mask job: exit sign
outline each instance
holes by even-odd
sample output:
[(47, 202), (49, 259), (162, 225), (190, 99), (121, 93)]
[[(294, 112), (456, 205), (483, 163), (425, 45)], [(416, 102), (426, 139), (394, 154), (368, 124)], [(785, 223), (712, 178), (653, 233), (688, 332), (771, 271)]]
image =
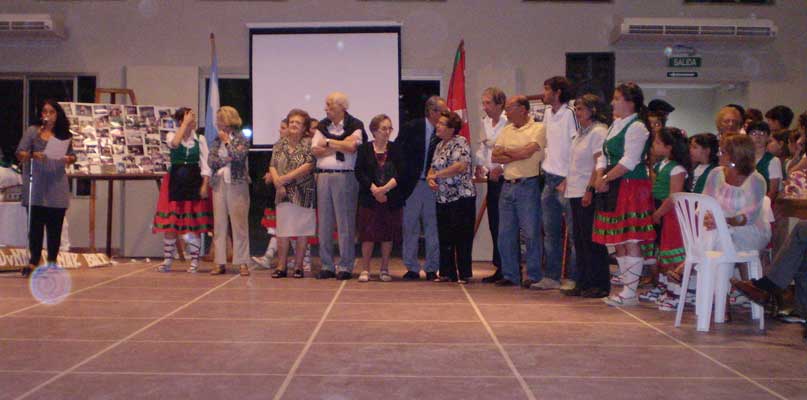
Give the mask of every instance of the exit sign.
[(702, 66), (702, 61), (701, 57), (681, 56), (673, 56), (668, 59), (668, 66), (674, 68), (698, 68)]

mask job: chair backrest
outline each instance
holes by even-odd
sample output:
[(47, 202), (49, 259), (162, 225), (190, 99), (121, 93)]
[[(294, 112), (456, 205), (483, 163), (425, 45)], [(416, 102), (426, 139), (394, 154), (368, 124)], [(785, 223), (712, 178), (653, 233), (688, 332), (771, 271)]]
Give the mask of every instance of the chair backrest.
[[(708, 195), (680, 192), (672, 194), (671, 198), (674, 203), (674, 208), (679, 225), (687, 256), (701, 258), (705, 256), (705, 252), (711, 250), (718, 250), (728, 257), (733, 257), (736, 253), (723, 212), (716, 200)], [(704, 226), (704, 218), (707, 213), (711, 213), (715, 221), (716, 229), (709, 232)]]

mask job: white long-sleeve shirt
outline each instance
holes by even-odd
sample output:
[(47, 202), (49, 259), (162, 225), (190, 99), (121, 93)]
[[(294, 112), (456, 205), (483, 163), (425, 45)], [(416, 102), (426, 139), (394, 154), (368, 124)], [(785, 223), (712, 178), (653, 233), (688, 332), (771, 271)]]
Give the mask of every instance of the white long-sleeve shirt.
[[(642, 156), (649, 133), (645, 125), (641, 120), (637, 120), (637, 122), (630, 125), (625, 135), (624, 142), (624, 150), (622, 158), (617, 162), (631, 172), (642, 160)], [(629, 122), (633, 120), (636, 115), (635, 113), (623, 118), (614, 120), (610, 128), (606, 137), (605, 142), (618, 135), (621, 131)], [(597, 169), (605, 169), (608, 165), (607, 159), (604, 153), (598, 158), (597, 165)]]
[(492, 167), (492, 151), (500, 132), (508, 122), (507, 118), (503, 112), (497, 124), (493, 126), (493, 119), (485, 115), (482, 119), (482, 123), (484, 130), (484, 135), (481, 139), (480, 145), (475, 154), (475, 165), (484, 167), (491, 171)]
[(568, 175), (570, 165), (571, 153), (571, 144), (574, 137), (580, 128), (573, 107), (567, 103), (562, 103), (558, 110), (553, 111), (552, 107), (547, 107), (544, 114), (544, 123), (546, 130), (547, 145), (545, 151), (546, 156), (541, 166), (545, 172), (564, 177)]

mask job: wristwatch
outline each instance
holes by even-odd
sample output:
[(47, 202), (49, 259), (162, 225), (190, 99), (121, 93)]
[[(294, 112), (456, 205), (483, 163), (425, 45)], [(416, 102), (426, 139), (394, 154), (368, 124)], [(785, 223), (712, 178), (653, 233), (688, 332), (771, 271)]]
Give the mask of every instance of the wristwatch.
[(330, 138), (326, 139), (325, 147), (330, 147), (330, 139), (328, 139)]

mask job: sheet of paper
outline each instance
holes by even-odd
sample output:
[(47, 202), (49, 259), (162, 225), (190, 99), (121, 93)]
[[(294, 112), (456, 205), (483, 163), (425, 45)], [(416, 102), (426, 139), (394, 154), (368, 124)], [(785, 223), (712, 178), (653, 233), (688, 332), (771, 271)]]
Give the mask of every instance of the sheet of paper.
[(60, 140), (53, 137), (47, 141), (46, 147), (44, 151), (45, 156), (49, 159), (58, 160), (62, 159), (66, 154), (71, 141), (70, 139), (64, 140)]

